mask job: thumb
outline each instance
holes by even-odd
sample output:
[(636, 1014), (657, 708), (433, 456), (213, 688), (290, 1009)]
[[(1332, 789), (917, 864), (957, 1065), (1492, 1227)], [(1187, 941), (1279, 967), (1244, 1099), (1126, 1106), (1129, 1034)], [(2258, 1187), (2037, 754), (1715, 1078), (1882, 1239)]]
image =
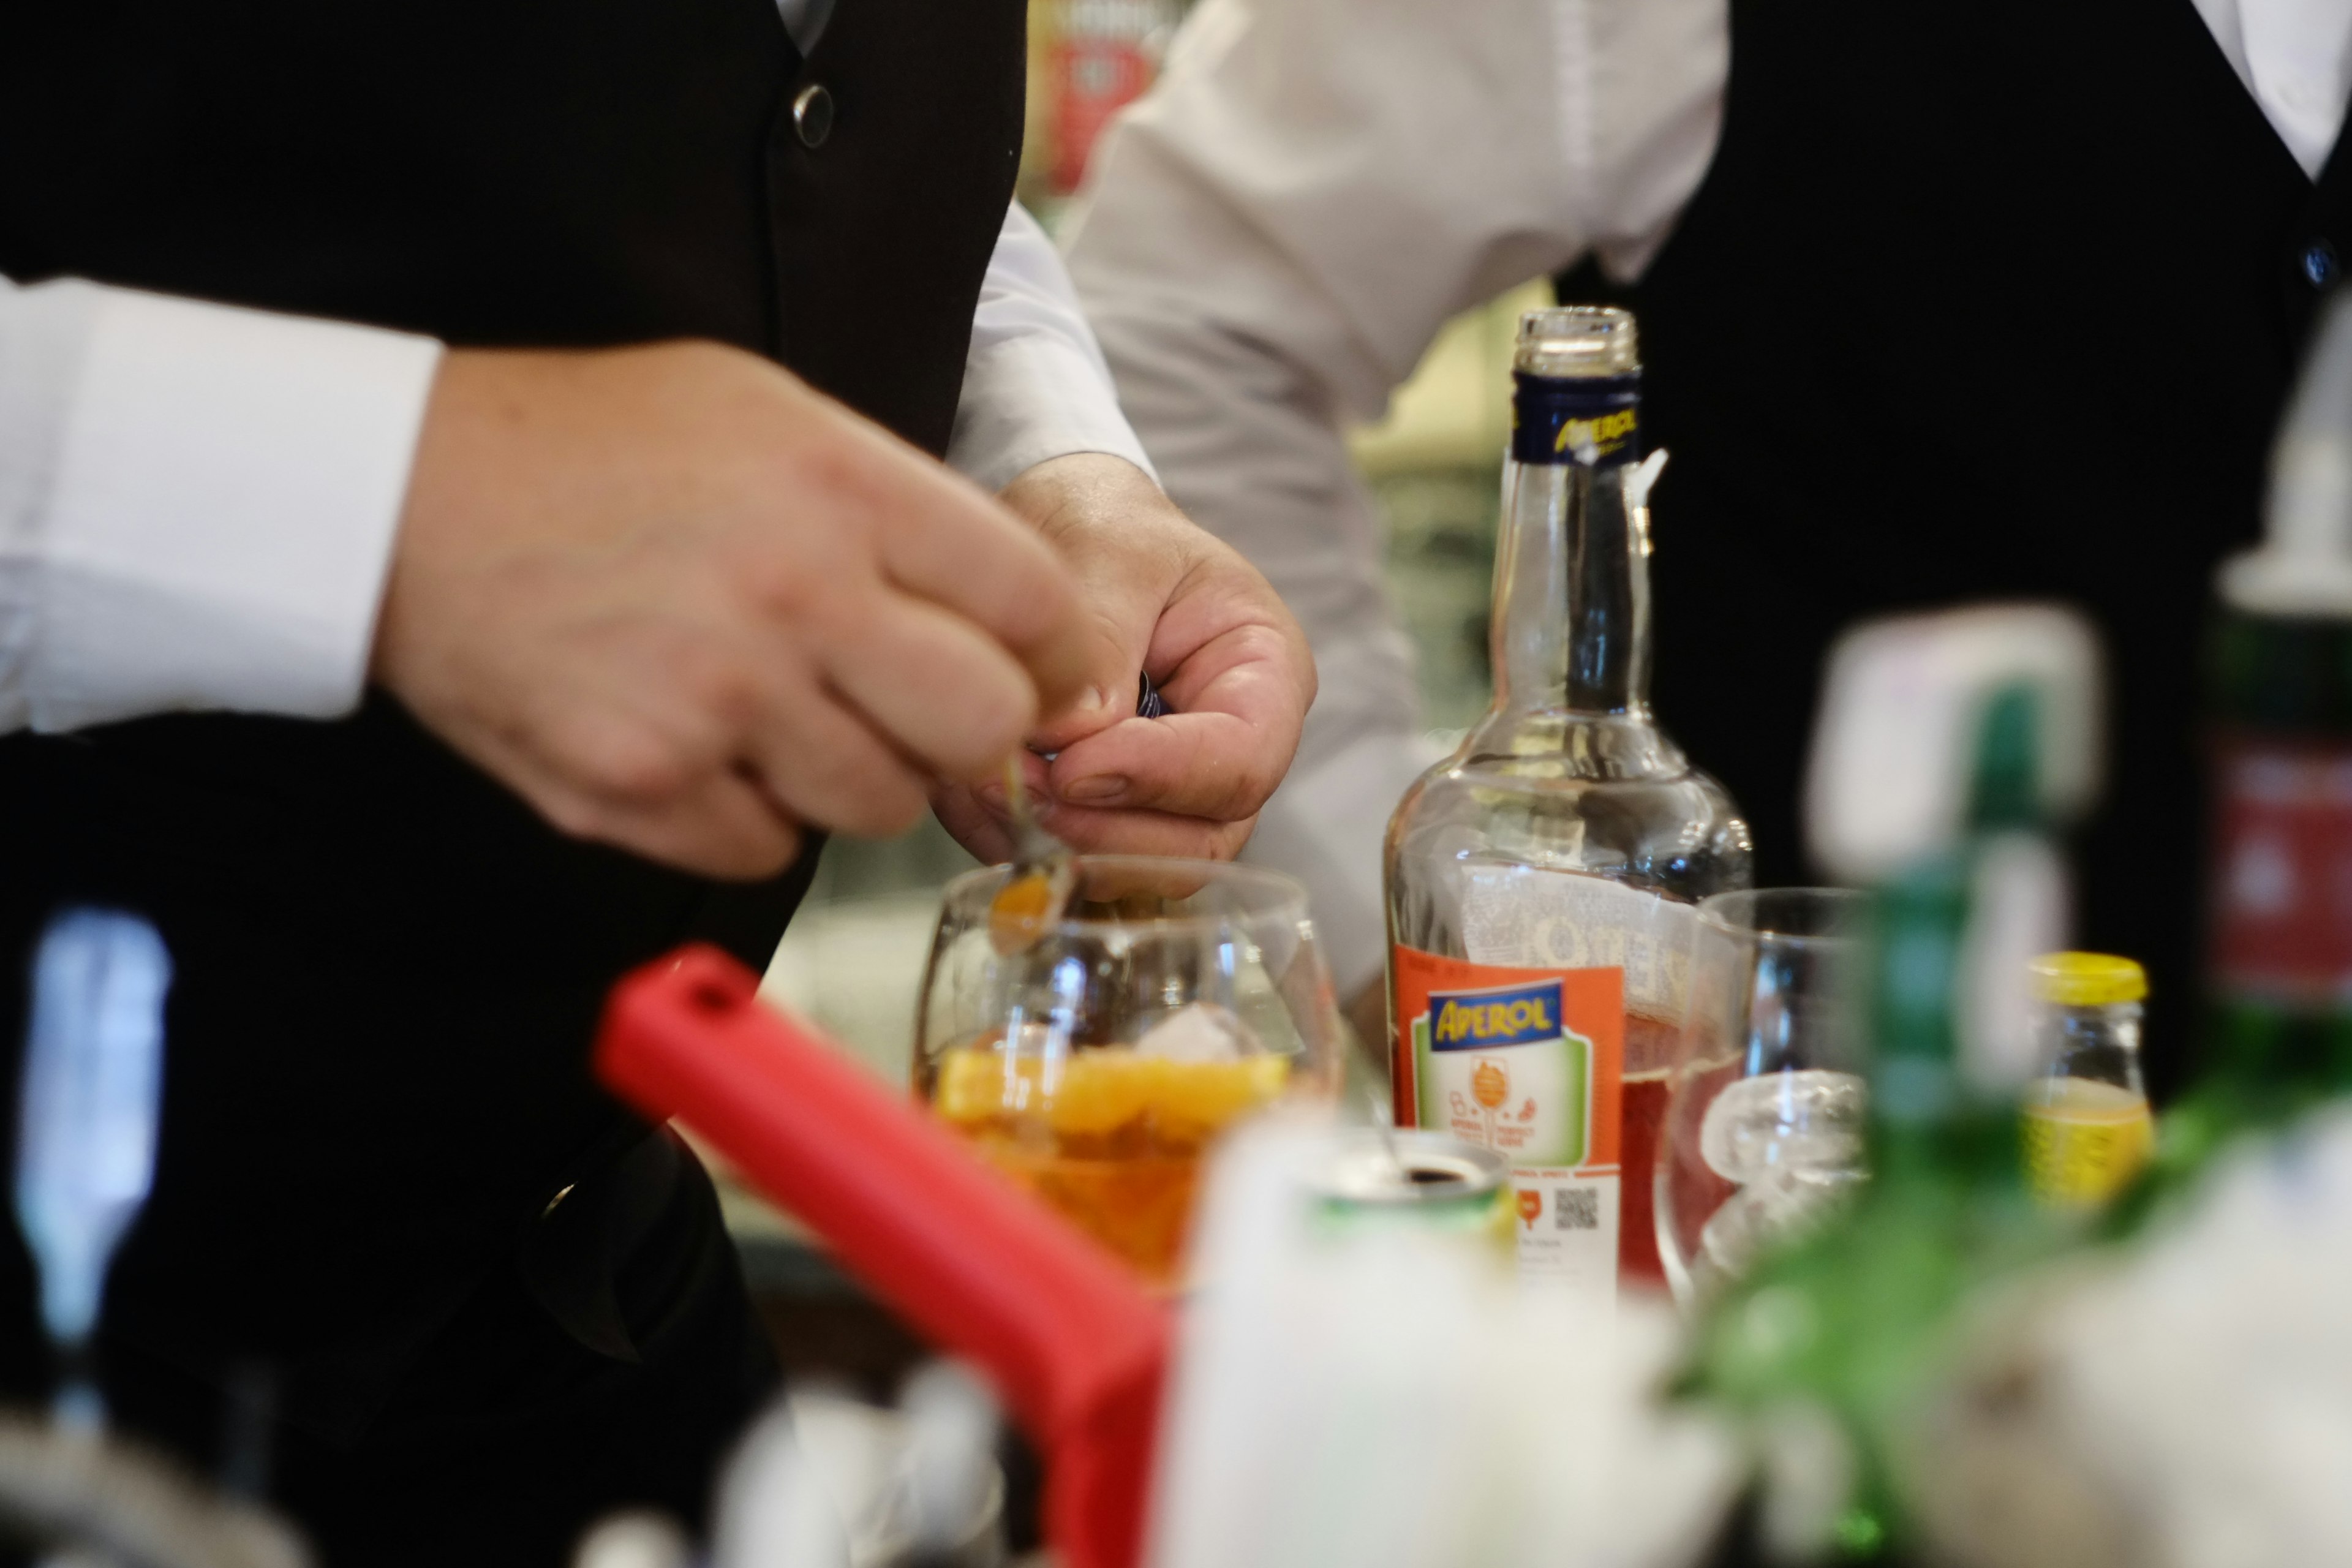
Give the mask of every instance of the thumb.
[(1107, 673), (1090, 680), (1065, 708), (1045, 717), (1030, 737), (1031, 749), (1049, 753), (1062, 751), (1143, 711), (1143, 692), (1149, 689), (1155, 703), (1159, 696), (1135, 663), (1128, 663), (1124, 677)]
[(1144, 679), (1143, 665), (1153, 618), (1132, 605), (1109, 605), (1115, 595), (1089, 594), (1095, 608), (1084, 638), (1081, 671), (1062, 705), (1045, 711), (1030, 740), (1034, 749), (1054, 752), (1137, 714)]

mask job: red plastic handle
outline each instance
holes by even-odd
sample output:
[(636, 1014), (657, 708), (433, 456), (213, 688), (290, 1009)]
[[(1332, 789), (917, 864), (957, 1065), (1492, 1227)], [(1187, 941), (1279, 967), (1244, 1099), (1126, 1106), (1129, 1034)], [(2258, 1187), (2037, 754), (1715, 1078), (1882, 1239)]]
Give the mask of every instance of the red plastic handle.
[(1116, 1258), (993, 1170), (921, 1111), (882, 1088), (804, 1025), (755, 1000), (757, 977), (718, 949), (695, 945), (628, 975), (612, 993), (596, 1051), (596, 1071), (608, 1087), (653, 1117), (681, 1119), (763, 1191), (820, 1233), (844, 1265), (928, 1339), (981, 1366), (1047, 1457), (1046, 1531), (1074, 1568), (1133, 1568), (1138, 1562), (1158, 1397), (1171, 1336), (1168, 1312)]

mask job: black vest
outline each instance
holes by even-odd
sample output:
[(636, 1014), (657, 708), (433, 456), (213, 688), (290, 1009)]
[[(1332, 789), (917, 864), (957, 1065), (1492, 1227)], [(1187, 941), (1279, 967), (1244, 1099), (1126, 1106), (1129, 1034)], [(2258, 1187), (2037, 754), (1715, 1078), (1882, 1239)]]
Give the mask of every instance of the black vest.
[[(2149, 963), (2157, 1037), (2178, 1040), (2193, 985), (2204, 815), (2196, 727), (2197, 650), (2215, 563), (2256, 534), (2267, 444), (2318, 295), (2306, 267), (2352, 251), (2352, 174), (2341, 149), (2315, 192), (2185, 0), (1731, 0), (1731, 59), (1723, 140), (1701, 189), (1630, 299), (1643, 318), (1647, 435), (1675, 454), (1656, 495), (1657, 708), (1669, 731), (1730, 787), (1756, 826), (1760, 882), (1804, 879), (1796, 805), (1824, 651), (1837, 630), (1864, 615), (2002, 595), (2063, 598), (2095, 616), (2112, 663), (2107, 789), (2078, 856), (2084, 939)], [(1590, 268), (1562, 289), (1587, 295)]]
[[(948, 441), (980, 282), (1011, 195), (1022, 132), (1024, 11), (1020, 0), (845, 0), (804, 62), (767, 0), (416, 0), (404, 4), (92, 0), (11, 16), (0, 49), (0, 268), (21, 280), (60, 274), (425, 331), (457, 344), (599, 345), (697, 335), (770, 354), (935, 454)], [(355, 1431), (399, 1370), (561, 1188), (643, 1133), (583, 1070), (595, 1015), (610, 980), (702, 926), (764, 963), (809, 868), (762, 889), (725, 889), (555, 834), (379, 696), (337, 724), (191, 715), (0, 744), (0, 1026), (14, 1050), (26, 941), (56, 903), (94, 899), (152, 915), (176, 959), (158, 1188), (110, 1291), (109, 1331), (202, 1375), (257, 1351), (289, 1368), (289, 1413), (325, 1433)], [(803, 144), (789, 105), (808, 84), (825, 86), (838, 112), (821, 146)]]

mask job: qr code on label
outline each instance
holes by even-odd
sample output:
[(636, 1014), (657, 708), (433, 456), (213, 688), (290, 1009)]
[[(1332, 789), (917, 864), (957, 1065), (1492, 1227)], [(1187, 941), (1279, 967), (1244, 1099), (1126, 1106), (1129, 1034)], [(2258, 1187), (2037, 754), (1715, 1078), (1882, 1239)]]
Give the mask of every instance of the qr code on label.
[(1599, 1190), (1590, 1187), (1559, 1187), (1554, 1192), (1555, 1227), (1561, 1230), (1595, 1230), (1599, 1225)]

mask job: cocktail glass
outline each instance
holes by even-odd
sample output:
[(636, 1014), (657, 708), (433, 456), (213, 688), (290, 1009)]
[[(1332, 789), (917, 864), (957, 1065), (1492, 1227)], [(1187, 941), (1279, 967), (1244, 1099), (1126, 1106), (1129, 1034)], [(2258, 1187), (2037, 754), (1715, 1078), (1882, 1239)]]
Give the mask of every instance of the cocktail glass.
[(1654, 1210), (1660, 1258), (1675, 1299), (1687, 1308), (1747, 1269), (1763, 1252), (1831, 1216), (1862, 1179), (1866, 1033), (1859, 1025), (1854, 987), (1865, 895), (1835, 889), (1775, 889), (1718, 894), (1701, 902), (1685, 1035), (1656, 1161)]
[(1106, 856), (1078, 858), (1076, 889), (1063, 917), (1028, 947), (1006, 953), (991, 938), (990, 908), (1008, 872), (1002, 867), (970, 872), (948, 887), (918, 1013), (914, 1073), (917, 1093), (992, 1162), (1161, 1287), (1181, 1284), (1182, 1252), (1203, 1152), (1234, 1122), (1276, 1102), (1334, 1098), (1344, 1035), (1300, 885), (1276, 873), (1223, 863)]

